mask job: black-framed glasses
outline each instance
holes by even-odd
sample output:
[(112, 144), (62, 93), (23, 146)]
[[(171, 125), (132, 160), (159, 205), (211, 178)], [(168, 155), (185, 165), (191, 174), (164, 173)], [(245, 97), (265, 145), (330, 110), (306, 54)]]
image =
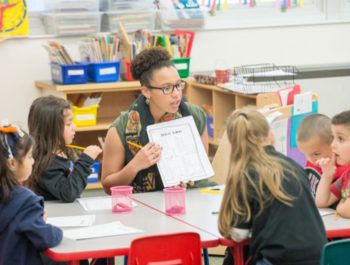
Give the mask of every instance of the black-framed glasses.
[(181, 81), (174, 85), (163, 86), (165, 87), (159, 87), (147, 86), (147, 88), (154, 89), (162, 90), (165, 95), (167, 95), (172, 94), (175, 88), (178, 90), (176, 91), (182, 91), (186, 86), (186, 81), (184, 80), (179, 80)]

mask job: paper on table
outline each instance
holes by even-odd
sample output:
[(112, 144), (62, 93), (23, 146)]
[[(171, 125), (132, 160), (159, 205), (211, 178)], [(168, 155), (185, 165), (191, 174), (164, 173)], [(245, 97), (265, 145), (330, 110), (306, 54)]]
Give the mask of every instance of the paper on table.
[(318, 209), (321, 216), (330, 215), (334, 213), (335, 211), (332, 209)]
[(198, 180), (208, 178), (214, 175), (213, 169), (210, 163), (194, 121), (193, 116), (186, 116), (186, 117), (156, 124), (147, 126), (147, 131), (149, 140), (156, 143), (162, 147), (161, 159), (157, 164), (163, 183), (164, 187), (168, 187), (176, 185), (181, 182), (185, 182)]
[[(104, 196), (102, 197), (95, 197), (81, 198), (77, 199), (77, 200), (82, 207), (87, 211), (104, 210), (111, 210), (112, 208), (112, 204), (111, 197), (109, 196)], [(137, 204), (133, 201), (133, 207), (136, 207)]]
[(94, 223), (96, 216), (94, 215), (84, 215), (80, 216), (75, 216), (55, 217), (51, 217), (47, 218), (47, 223), (48, 223), (55, 226), (62, 227), (79, 227), (90, 226)]
[(73, 229), (65, 230), (63, 232), (64, 237), (76, 240), (92, 238), (112, 236), (128, 234), (135, 233), (140, 233), (144, 231), (123, 225), (121, 222), (117, 221), (115, 222), (114, 222), (103, 224), (82, 228)]

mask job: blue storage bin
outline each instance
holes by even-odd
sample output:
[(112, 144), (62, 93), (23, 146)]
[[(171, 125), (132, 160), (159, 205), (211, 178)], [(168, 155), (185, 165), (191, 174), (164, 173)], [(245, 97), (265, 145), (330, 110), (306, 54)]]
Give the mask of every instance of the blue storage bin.
[(94, 164), (90, 166), (90, 168), (92, 171), (90, 175), (88, 177), (88, 181), (89, 183), (94, 182), (98, 182), (100, 169), (101, 162), (97, 161), (96, 160)]
[(51, 76), (53, 81), (60, 84), (78, 84), (87, 83), (88, 79), (87, 70), (88, 72), (87, 64), (83, 63), (79, 63), (67, 65), (62, 65), (55, 63), (51, 63)]
[(214, 136), (213, 125), (213, 116), (209, 115), (207, 115), (207, 127), (208, 135), (212, 137)]
[(96, 82), (111, 82), (118, 81), (119, 79), (119, 71), (120, 61), (116, 61), (114, 62), (108, 62), (94, 63), (90, 63), (88, 66), (88, 74), (89, 80)]

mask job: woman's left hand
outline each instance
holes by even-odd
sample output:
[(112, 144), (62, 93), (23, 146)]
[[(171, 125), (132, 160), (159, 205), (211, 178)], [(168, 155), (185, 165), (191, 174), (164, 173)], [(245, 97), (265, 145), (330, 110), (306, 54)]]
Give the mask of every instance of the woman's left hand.
[(190, 181), (186, 183), (182, 182), (181, 182), (177, 185), (175, 187), (187, 188), (187, 186), (194, 186), (194, 181)]

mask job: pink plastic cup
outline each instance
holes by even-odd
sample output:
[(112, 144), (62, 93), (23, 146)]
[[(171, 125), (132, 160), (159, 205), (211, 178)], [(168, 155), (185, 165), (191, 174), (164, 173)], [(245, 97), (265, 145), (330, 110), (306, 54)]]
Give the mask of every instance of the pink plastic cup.
[(131, 212), (132, 210), (132, 193), (133, 187), (131, 186), (113, 186), (115, 187), (111, 187), (112, 203), (112, 212), (114, 213), (118, 213)]
[(186, 189), (184, 188), (167, 188), (163, 189), (165, 197), (165, 211), (167, 215), (182, 215), (186, 213), (186, 207), (185, 203), (186, 197)]

